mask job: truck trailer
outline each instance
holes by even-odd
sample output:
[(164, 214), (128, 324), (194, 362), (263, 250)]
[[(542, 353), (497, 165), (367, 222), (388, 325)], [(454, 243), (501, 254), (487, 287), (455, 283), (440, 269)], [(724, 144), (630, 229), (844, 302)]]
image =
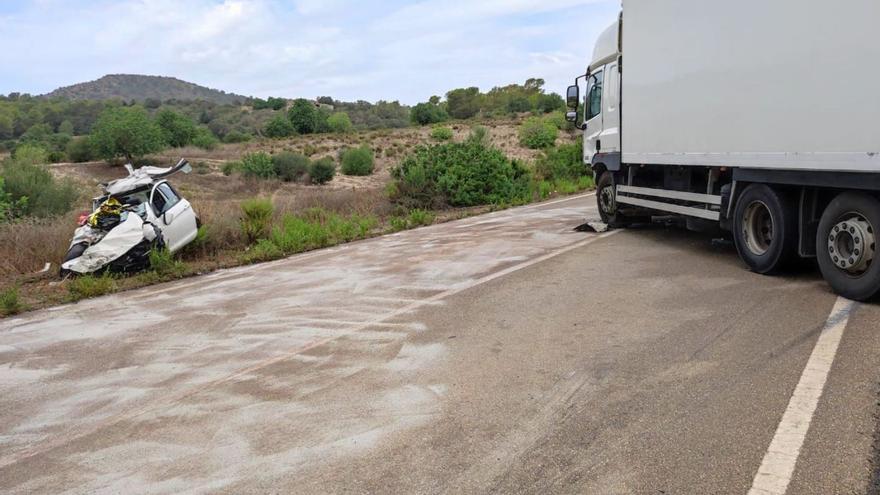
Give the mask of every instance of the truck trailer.
[[(587, 71), (567, 91), (568, 115), (584, 132), (584, 160), (597, 177), (597, 202), (602, 220), (618, 228), (645, 221), (658, 214), (683, 216), (691, 228), (719, 227), (731, 233), (740, 257), (754, 273), (775, 274), (800, 258), (816, 258), (824, 278), (839, 295), (856, 300), (869, 300), (880, 292), (880, 256), (876, 244), (880, 223), (880, 3), (876, 0), (755, 0), (723, 1), (689, 0), (623, 0), (621, 18), (600, 35)], [(582, 102), (580, 88), (583, 83), (586, 91)]]

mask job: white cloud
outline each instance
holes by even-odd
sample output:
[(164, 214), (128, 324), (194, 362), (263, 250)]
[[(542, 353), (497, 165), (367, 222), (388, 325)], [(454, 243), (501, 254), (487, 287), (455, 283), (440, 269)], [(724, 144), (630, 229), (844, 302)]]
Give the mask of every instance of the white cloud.
[(546, 78), (549, 89), (559, 91), (586, 65), (596, 35), (617, 16), (619, 0), (482, 0), (427, 0), (414, 4), (399, 0), (372, 2), (341, 0), (43, 0), (30, 2), (25, 8), (8, 12), (0, 10), (0, 41), (4, 46), (5, 60), (0, 69), (0, 93), (15, 91), (42, 93), (60, 86), (121, 72), (169, 75), (233, 92), (258, 95), (307, 96), (329, 95), (345, 99), (398, 99), (411, 104), (456, 87), (477, 85), (484, 89), (536, 77)]

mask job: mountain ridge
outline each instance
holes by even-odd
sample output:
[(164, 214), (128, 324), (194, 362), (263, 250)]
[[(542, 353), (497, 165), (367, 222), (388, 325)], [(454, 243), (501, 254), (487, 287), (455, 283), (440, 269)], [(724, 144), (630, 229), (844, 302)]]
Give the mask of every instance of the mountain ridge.
[(173, 77), (135, 74), (108, 74), (96, 80), (79, 83), (59, 88), (42, 96), (49, 98), (59, 97), (75, 100), (102, 100), (115, 99), (132, 100), (143, 102), (149, 99), (164, 101), (171, 99), (182, 100), (199, 100), (208, 101), (220, 104), (231, 104), (245, 102), (248, 97), (202, 86)]

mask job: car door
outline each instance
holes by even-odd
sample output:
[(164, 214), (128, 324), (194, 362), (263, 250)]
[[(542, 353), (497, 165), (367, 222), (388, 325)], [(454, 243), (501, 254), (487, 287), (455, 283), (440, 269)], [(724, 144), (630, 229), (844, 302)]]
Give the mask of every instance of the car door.
[(164, 240), (167, 248), (172, 252), (176, 252), (185, 246), (195, 238), (198, 230), (196, 216), (189, 202), (179, 196), (167, 182), (160, 182), (152, 190), (150, 202), (157, 219), (158, 224), (163, 233)]

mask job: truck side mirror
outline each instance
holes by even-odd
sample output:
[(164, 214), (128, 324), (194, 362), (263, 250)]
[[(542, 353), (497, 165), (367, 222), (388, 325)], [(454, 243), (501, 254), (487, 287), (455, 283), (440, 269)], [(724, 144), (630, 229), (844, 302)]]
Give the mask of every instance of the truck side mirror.
[(577, 109), (580, 102), (579, 89), (579, 85), (568, 86), (567, 93), (567, 107), (571, 109)]
[(577, 121), (578, 113), (575, 111), (570, 111), (566, 113), (566, 120), (569, 122), (574, 123)]

